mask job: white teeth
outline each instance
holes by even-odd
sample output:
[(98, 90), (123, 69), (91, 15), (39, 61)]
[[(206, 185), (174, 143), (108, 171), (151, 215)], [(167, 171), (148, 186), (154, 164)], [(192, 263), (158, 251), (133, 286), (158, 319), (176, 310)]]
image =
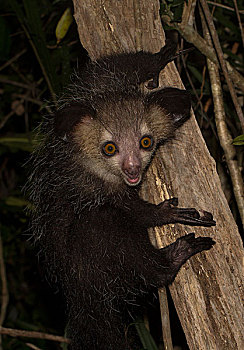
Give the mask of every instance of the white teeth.
[(141, 180), (141, 176), (138, 177), (134, 179), (131, 179), (127, 177), (124, 178), (126, 183), (130, 186), (135, 186), (139, 184)]

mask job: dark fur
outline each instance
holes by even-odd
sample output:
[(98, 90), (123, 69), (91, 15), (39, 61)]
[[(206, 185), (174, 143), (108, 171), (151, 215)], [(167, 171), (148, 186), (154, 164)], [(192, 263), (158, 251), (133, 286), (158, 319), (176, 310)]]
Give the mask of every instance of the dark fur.
[[(192, 234), (179, 238), (172, 244), (160, 250), (154, 248), (148, 239), (147, 228), (171, 223), (210, 226), (215, 224), (211, 215), (206, 212), (201, 218), (195, 209), (185, 209), (177, 208), (177, 200), (173, 198), (158, 205), (151, 204), (140, 199), (138, 195), (138, 186), (130, 186), (124, 182), (122, 171), (112, 163), (105, 173), (107, 161), (97, 144), (101, 130), (108, 132), (121, 142), (122, 147), (130, 132), (136, 137), (141, 124), (145, 122), (155, 138), (155, 146), (148, 157), (147, 164), (159, 143), (172, 137), (175, 129), (185, 122), (189, 116), (190, 106), (189, 95), (185, 91), (171, 88), (163, 89), (145, 94), (140, 91), (138, 84), (152, 79), (150, 87), (157, 85), (159, 71), (175, 56), (175, 48), (169, 43), (158, 53), (153, 55), (149, 53), (125, 54), (106, 58), (94, 63), (90, 63), (80, 75), (76, 76), (69, 93), (60, 100), (60, 109), (43, 124), (45, 139), (32, 158), (32, 173), (29, 180), (30, 197), (34, 204), (32, 224), (35, 242), (39, 248), (50, 275), (61, 286), (67, 302), (68, 324), (68, 336), (73, 340), (69, 348), (73, 350), (124, 350), (128, 348), (125, 336), (123, 318), (132, 305), (137, 305), (148, 292), (172, 282), (180, 268), (192, 255), (211, 248), (214, 243), (211, 238), (196, 237)], [(86, 136), (86, 128), (92, 133)], [(127, 165), (123, 166), (130, 171)]]

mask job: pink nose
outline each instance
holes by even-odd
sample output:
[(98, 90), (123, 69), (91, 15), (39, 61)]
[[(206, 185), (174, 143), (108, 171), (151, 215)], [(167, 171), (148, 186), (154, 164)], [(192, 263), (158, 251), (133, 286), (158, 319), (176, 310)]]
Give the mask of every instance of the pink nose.
[(137, 157), (133, 156), (129, 156), (129, 157), (125, 159), (122, 165), (122, 169), (125, 174), (130, 178), (135, 179), (133, 178), (137, 178), (140, 173), (141, 167), (140, 161)]

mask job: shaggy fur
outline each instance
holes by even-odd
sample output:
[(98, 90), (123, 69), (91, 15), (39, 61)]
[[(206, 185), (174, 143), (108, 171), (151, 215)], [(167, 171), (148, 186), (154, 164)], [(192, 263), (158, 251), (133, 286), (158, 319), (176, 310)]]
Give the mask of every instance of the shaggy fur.
[[(172, 223), (211, 226), (215, 224), (210, 213), (204, 212), (202, 218), (195, 209), (187, 209), (177, 208), (177, 199), (173, 198), (157, 205), (146, 202), (139, 198), (138, 189), (144, 173), (158, 145), (173, 137), (175, 130), (189, 118), (190, 100), (187, 91), (171, 88), (167, 88), (145, 94), (139, 88), (139, 84), (152, 78), (148, 88), (156, 87), (160, 70), (175, 57), (175, 47), (169, 43), (157, 54), (143, 53), (124, 54), (89, 63), (81, 73), (75, 77), (69, 91), (59, 100), (59, 110), (43, 123), (42, 130), (44, 140), (33, 155), (31, 161), (32, 172), (29, 181), (30, 198), (34, 205), (32, 216), (32, 227), (35, 244), (39, 249), (51, 279), (61, 286), (67, 304), (68, 324), (68, 336), (72, 339), (69, 350), (123, 350), (128, 349), (125, 333), (124, 315), (140, 306), (147, 293), (172, 282), (179, 269), (186, 260), (196, 253), (210, 249), (214, 242), (211, 238), (202, 237), (197, 238), (192, 234), (179, 238), (172, 244), (160, 250), (154, 248), (148, 239), (147, 228)], [(111, 156), (104, 154), (104, 146), (109, 142), (116, 146), (116, 152)], [(152, 141), (150, 147), (140, 145), (144, 136)]]

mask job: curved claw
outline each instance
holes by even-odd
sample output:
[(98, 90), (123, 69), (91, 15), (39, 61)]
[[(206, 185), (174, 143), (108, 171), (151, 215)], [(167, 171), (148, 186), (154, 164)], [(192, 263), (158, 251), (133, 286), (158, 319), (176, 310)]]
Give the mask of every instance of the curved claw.
[(191, 233), (187, 235), (179, 238), (178, 240), (185, 242), (191, 246), (192, 250), (192, 254), (195, 254), (203, 250), (209, 250), (216, 242), (210, 237), (203, 237), (201, 236), (196, 238), (194, 233)]
[(191, 225), (196, 226), (207, 226), (205, 227), (215, 226), (216, 224), (211, 213), (204, 211), (203, 212), (204, 215), (202, 217), (200, 214), (195, 208), (173, 208), (171, 209), (175, 211), (174, 213), (175, 219), (176, 217), (176, 222), (183, 224)]
[(185, 216), (180, 217), (178, 221), (177, 219), (177, 222), (182, 224), (196, 226), (202, 226), (209, 227), (217, 225), (215, 224), (217, 223), (213, 220), (208, 220), (208, 221), (204, 219), (205, 220), (200, 219), (185, 215)]
[(176, 197), (172, 197), (174, 198), (170, 198), (168, 201), (170, 202), (168, 203), (174, 206), (178, 206), (178, 198)]
[(213, 215), (209, 212), (203, 210), (201, 211), (203, 214), (202, 218), (201, 216), (202, 219), (205, 218), (208, 220), (211, 220), (209, 221), (213, 220)]
[(176, 206), (178, 206), (178, 199), (177, 197), (173, 197), (171, 198), (166, 200), (160, 203), (161, 206), (165, 208), (171, 208), (171, 205), (175, 207)]

